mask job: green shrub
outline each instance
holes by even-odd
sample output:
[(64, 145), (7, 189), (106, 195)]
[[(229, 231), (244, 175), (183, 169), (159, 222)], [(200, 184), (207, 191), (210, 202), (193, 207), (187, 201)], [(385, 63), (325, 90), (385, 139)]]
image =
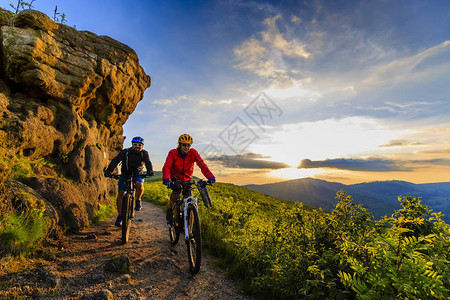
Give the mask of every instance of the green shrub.
[(370, 235), (365, 243), (351, 244), (346, 240), (348, 248), (353, 248), (354, 255), (348, 256), (347, 260), (353, 270), (349, 272), (341, 272), (339, 276), (343, 282), (354, 290), (360, 299), (387, 298), (418, 299), (446, 299), (450, 290), (450, 226), (442, 221), (442, 214), (431, 213), (427, 206), (422, 205), (421, 199), (404, 196), (398, 198), (403, 208), (395, 212), (392, 217), (386, 217), (378, 222), (380, 229), (376, 234)]
[(9, 214), (0, 221), (0, 239), (2, 242), (0, 245), (0, 252), (9, 253), (14, 255), (27, 254), (33, 251), (39, 247), (46, 234), (46, 226), (45, 219), (43, 214), (44, 210), (36, 209), (26, 212)]
[(34, 168), (41, 166), (43, 166), (54, 169), (55, 165), (43, 158), (16, 157), (12, 157), (8, 159), (4, 158), (0, 158), (0, 164), (3, 165), (2, 168), (7, 168), (11, 173), (11, 178), (19, 181), (27, 177), (35, 175)]
[[(227, 269), (228, 274), (239, 281), (244, 291), (263, 299), (296, 299), (303, 298), (326, 299), (349, 299), (353, 298), (368, 299), (407, 299), (447, 299), (450, 287), (450, 226), (442, 221), (442, 214), (430, 214), (430, 210), (422, 204), (419, 198), (404, 197), (400, 199), (403, 207), (390, 217), (377, 221), (360, 205), (354, 204), (350, 196), (341, 191), (337, 193), (337, 207), (330, 213), (308, 207), (302, 203), (283, 201), (233, 185), (217, 183), (209, 189), (213, 204), (212, 208), (205, 209), (200, 200), (199, 208), (202, 227), (202, 243), (219, 261), (219, 265)], [(162, 206), (167, 206), (169, 191), (159, 183), (146, 184), (146, 194), (151, 201)]]
[(161, 208), (166, 208), (169, 202), (169, 198), (170, 192), (165, 185), (161, 184), (161, 182), (150, 182), (152, 183), (145, 182), (145, 188), (144, 193), (142, 198), (143, 200), (151, 202)]
[(114, 215), (117, 211), (115, 201), (110, 203), (104, 204), (100, 204), (99, 203), (98, 208), (92, 219), (93, 223), (97, 223), (110, 217)]

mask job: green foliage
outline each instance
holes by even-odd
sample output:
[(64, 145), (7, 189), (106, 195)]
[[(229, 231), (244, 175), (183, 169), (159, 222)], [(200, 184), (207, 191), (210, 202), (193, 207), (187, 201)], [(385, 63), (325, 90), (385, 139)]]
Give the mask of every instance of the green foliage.
[(99, 203), (98, 208), (92, 219), (93, 222), (96, 223), (108, 218), (115, 214), (117, 211), (115, 203), (111, 202), (111, 203), (104, 204), (100, 204)]
[(15, 18), (21, 11), (28, 9), (32, 9), (33, 7), (32, 5), (35, 0), (31, 0), (31, 2), (30, 3), (26, 2), (23, 0), (18, 0), (16, 5), (10, 4), (10, 6), (13, 10), (13, 12), (11, 12), (12, 17), (10, 26), (13, 26)]
[(55, 168), (55, 165), (54, 165), (43, 158), (16, 157), (8, 159), (4, 158), (0, 158), (0, 163), (8, 167), (11, 171), (11, 178), (19, 181), (27, 177), (31, 176), (35, 174), (34, 169), (37, 166), (43, 166), (51, 168)]
[[(355, 298), (368, 299), (381, 298), (385, 299), (400, 298), (424, 299), (435, 298), (440, 299), (448, 297), (450, 278), (450, 226), (442, 221), (442, 214), (431, 214), (428, 208), (421, 204), (420, 198), (401, 197), (402, 208), (390, 217), (377, 221), (360, 205), (353, 204), (351, 197), (342, 191), (338, 192), (336, 208), (330, 213), (308, 207), (302, 203), (283, 201), (233, 185), (219, 183), (208, 189), (214, 206), (207, 210), (200, 201), (199, 205), (202, 228), (203, 244), (220, 259), (219, 263), (232, 276), (240, 281), (243, 290), (260, 298), (269, 299), (327, 298), (344, 299)], [(167, 205), (169, 192), (161, 183), (146, 184), (146, 196), (153, 202), (161, 206)]]
[[(32, 4), (36, 0), (32, 0), (29, 2), (27, 2), (23, 0), (18, 0), (16, 5), (10, 4), (10, 6), (13, 10), (14, 11), (10, 12), (13, 18), (12, 18), (11, 22), (11, 26), (13, 26), (15, 17), (22, 11), (29, 9), (33, 9), (34, 8)], [(58, 9), (56, 4), (54, 11), (53, 19), (55, 23), (66, 24), (67, 22), (66, 15), (64, 12), (59, 14)]]
[(145, 186), (144, 193), (142, 199), (146, 201), (149, 201), (162, 208), (163, 208), (167, 207), (169, 200), (169, 191), (165, 185), (164, 185), (160, 182), (153, 182), (151, 183), (145, 182), (144, 188)]
[(41, 241), (44, 239), (46, 232), (46, 226), (45, 219), (43, 214), (44, 210), (39, 209), (35, 209), (26, 212), (9, 214), (0, 221), (0, 240), (2, 241), (0, 245), (0, 252), (13, 254), (14, 255), (27, 254), (32, 252), (39, 246)]
[(365, 299), (382, 298), (443, 299), (448, 297), (450, 286), (450, 226), (442, 221), (442, 214), (430, 213), (429, 208), (421, 204), (421, 199), (404, 196), (398, 198), (403, 208), (395, 212), (392, 217), (386, 217), (378, 222), (379, 230), (370, 236), (365, 243), (351, 245), (349, 240), (342, 239), (355, 253), (346, 257), (352, 271), (347, 273), (341, 271), (339, 275), (343, 282), (354, 290), (359, 298)]
[(17, 15), (20, 11), (28, 9), (32, 9), (33, 7), (32, 5), (35, 0), (31, 0), (31, 2), (29, 3), (22, 0), (18, 0), (16, 6), (15, 6), (12, 4), (10, 4), (10, 7), (14, 10), (14, 14), (16, 14)]
[(53, 20), (58, 23), (63, 24), (67, 23), (66, 16), (67, 15), (63, 12), (64, 13), (59, 13), (57, 10), (57, 6), (55, 6), (54, 15)]

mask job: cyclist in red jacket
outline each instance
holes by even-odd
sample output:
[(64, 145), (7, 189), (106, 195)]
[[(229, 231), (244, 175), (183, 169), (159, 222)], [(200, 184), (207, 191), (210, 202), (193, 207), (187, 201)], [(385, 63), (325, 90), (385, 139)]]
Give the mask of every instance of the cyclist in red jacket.
[(172, 209), (180, 194), (182, 192), (184, 197), (191, 195), (191, 188), (186, 188), (183, 192), (179, 186), (171, 186), (171, 181), (178, 179), (183, 182), (192, 180), (192, 178), (195, 162), (200, 168), (202, 173), (208, 180), (212, 184), (216, 181), (214, 176), (196, 150), (191, 147), (193, 140), (191, 136), (187, 134), (182, 134), (178, 140), (178, 147), (169, 151), (169, 152), (162, 170), (163, 174), (163, 182), (168, 188), (172, 188), (173, 191), (170, 198), (169, 206), (167, 210), (166, 218), (168, 222), (172, 222)]

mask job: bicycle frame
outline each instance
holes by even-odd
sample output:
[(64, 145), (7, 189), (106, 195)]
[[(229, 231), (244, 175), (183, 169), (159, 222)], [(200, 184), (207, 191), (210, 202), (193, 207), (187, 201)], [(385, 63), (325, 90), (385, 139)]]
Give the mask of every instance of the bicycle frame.
[(173, 221), (168, 223), (170, 240), (172, 245), (176, 245), (179, 239), (180, 233), (183, 231), (181, 226), (184, 226), (185, 243), (187, 247), (189, 266), (191, 273), (195, 274), (199, 272), (201, 263), (201, 248), (202, 242), (200, 221), (198, 211), (198, 202), (196, 197), (192, 196), (192, 192), (187, 193), (184, 189), (189, 186), (191, 192), (192, 185), (196, 185), (199, 190), (204, 188), (205, 181), (201, 180), (197, 181), (192, 180), (184, 182), (177, 181), (171, 182), (175, 185), (171, 188), (178, 193), (183, 193), (182, 197), (177, 199), (172, 213)]
[[(122, 219), (122, 243), (124, 244), (128, 242), (129, 238), (130, 231), (131, 225), (131, 219), (134, 218), (135, 212), (135, 188), (133, 180), (133, 177), (137, 176), (143, 178), (147, 176), (147, 174), (142, 174), (136, 175), (130, 174), (132, 175), (125, 176), (126, 182), (126, 189), (123, 194), (121, 207), (122, 209), (121, 213)], [(121, 175), (112, 175), (111, 178), (119, 179)]]

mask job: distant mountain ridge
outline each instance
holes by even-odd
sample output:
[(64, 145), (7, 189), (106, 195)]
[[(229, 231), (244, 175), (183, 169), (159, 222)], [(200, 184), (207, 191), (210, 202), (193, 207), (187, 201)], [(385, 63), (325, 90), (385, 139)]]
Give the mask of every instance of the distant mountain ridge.
[(398, 200), (398, 196), (404, 195), (416, 197), (422, 197), (422, 202), (430, 207), (435, 212), (441, 212), (445, 214), (444, 220), (448, 223), (450, 222), (450, 182), (420, 184), (416, 184), (404, 181), (379, 181), (347, 185), (341, 183), (333, 182), (310, 178), (298, 179), (268, 184), (257, 185), (253, 184), (243, 186), (258, 192), (282, 199), (301, 202), (330, 211), (334, 208), (337, 202), (335, 198), (337, 192), (342, 189), (348, 194), (351, 195), (355, 203), (361, 204), (368, 209), (378, 218), (387, 215), (391, 215), (394, 210), (401, 208), (400, 204)]

